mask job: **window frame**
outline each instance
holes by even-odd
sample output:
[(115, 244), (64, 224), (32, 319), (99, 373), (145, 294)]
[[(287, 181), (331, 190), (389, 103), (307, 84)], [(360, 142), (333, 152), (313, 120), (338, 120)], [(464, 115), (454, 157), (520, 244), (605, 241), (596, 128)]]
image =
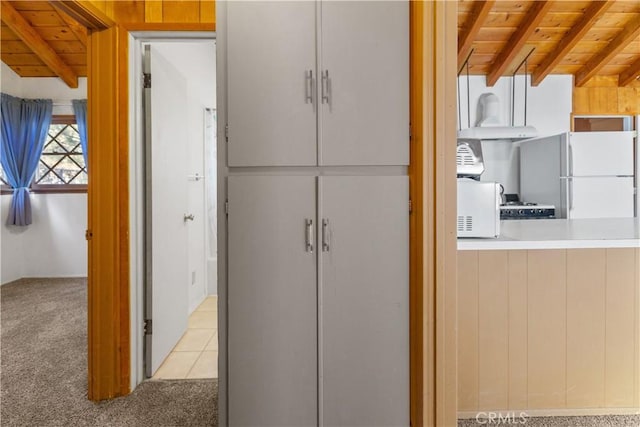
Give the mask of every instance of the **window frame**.
[[(39, 194), (54, 193), (58, 194), (71, 193), (87, 193), (88, 184), (41, 184), (31, 183), (29, 190), (31, 194)], [(52, 115), (51, 125), (58, 124), (67, 124), (65, 125), (77, 124), (75, 115)], [(0, 194), (13, 194), (13, 189), (8, 185), (2, 184), (0, 187)]]

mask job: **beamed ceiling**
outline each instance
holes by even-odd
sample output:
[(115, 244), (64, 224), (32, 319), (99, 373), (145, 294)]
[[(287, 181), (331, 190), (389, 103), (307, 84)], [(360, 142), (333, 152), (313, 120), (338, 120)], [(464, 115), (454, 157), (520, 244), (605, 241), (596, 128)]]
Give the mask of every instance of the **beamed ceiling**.
[[(460, 72), (467, 73), (466, 62), (467, 58), (469, 74), (486, 75), (488, 84), (493, 85), (500, 76), (513, 74), (526, 59), (527, 71), (532, 77), (532, 84), (537, 86), (548, 74), (574, 74), (575, 86), (583, 86), (592, 76), (618, 76), (618, 86), (628, 85), (640, 75), (640, 0), (590, 1), (473, 1), (463, 0), (458, 2), (458, 63)], [(524, 72), (523, 65), (519, 71)]]
[[(493, 85), (499, 77), (525, 71), (524, 62), (526, 57), (526, 72), (532, 75), (532, 84), (537, 85), (549, 74), (574, 74), (576, 86), (582, 86), (594, 75), (618, 76), (618, 84), (624, 87), (640, 77), (640, 0), (580, 1), (501, 1), (459, 0), (458, 5), (458, 63), (460, 72), (487, 76), (488, 85)], [(87, 28), (79, 24), (63, 11), (60, 1), (17, 1), (1, 0), (0, 58), (19, 75), (25, 77), (59, 77), (71, 87), (77, 87), (77, 77), (87, 75)]]

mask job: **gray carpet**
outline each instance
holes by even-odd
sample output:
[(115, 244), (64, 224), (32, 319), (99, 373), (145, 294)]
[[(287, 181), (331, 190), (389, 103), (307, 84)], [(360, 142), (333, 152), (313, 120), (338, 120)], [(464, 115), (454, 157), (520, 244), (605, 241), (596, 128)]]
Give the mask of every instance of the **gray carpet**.
[(145, 381), (131, 395), (96, 404), (87, 400), (87, 335), (86, 312), (87, 290), (86, 279), (25, 279), (1, 287), (0, 300), (1, 322), (0, 363), (0, 426), (124, 426), (128, 427), (163, 426), (217, 426), (217, 380)]

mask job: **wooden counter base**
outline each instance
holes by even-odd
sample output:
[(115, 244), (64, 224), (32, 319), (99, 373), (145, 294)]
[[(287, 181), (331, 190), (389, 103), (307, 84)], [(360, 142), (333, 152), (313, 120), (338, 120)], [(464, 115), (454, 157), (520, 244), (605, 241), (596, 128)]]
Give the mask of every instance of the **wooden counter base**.
[(607, 408), (612, 413), (618, 408), (626, 413), (640, 407), (640, 249), (633, 248), (591, 249), (458, 251), (458, 408), (459, 412), (528, 410), (538, 413), (572, 410), (574, 414)]

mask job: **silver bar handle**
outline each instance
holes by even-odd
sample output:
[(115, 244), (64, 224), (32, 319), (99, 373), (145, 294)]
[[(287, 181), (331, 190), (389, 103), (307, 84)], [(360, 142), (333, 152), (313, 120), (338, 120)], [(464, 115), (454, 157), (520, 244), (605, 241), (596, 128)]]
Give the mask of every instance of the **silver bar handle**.
[(568, 143), (568, 148), (569, 148), (568, 152), (568, 156), (569, 168), (568, 173), (571, 177), (572, 176), (574, 175), (573, 170), (573, 147), (570, 141)]
[(313, 104), (313, 70), (307, 70), (309, 71), (305, 71), (305, 102), (306, 104), (310, 103)]
[(323, 219), (322, 222), (322, 251), (327, 253), (330, 249), (329, 237), (328, 232), (329, 220), (327, 219)]
[(194, 215), (192, 214), (184, 214), (183, 219), (184, 222), (189, 221), (193, 221), (194, 219)]
[(322, 94), (322, 101), (323, 105), (325, 103), (329, 104), (330, 102), (330, 88), (329, 71), (325, 69), (322, 73), (322, 80), (321, 84)]
[(306, 251), (312, 253), (314, 248), (313, 241), (313, 220), (311, 219), (305, 219), (306, 232), (305, 235)]
[(567, 181), (568, 193), (568, 199), (569, 204), (567, 214), (567, 218), (569, 218), (570, 213), (573, 208), (573, 203), (574, 199), (573, 192), (573, 187), (574, 183), (572, 179), (568, 177)]

